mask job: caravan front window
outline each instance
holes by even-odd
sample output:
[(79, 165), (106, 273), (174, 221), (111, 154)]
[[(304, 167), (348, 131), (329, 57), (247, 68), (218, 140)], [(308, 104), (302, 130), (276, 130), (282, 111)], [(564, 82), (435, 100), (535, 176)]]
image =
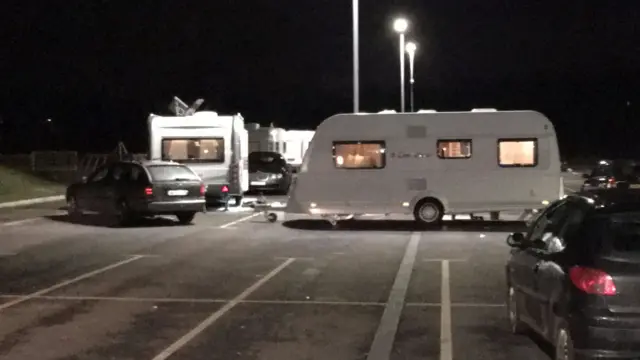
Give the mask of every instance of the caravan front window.
[(500, 167), (536, 167), (538, 159), (537, 139), (533, 138), (526, 139), (498, 139), (498, 162)]
[(442, 159), (467, 159), (471, 158), (472, 152), (472, 141), (469, 139), (452, 139), (448, 140), (438, 140), (437, 143), (438, 157)]
[(224, 142), (224, 138), (164, 138), (162, 141), (162, 159), (186, 163), (222, 163), (225, 161)]
[(333, 143), (333, 157), (334, 163), (337, 168), (350, 169), (379, 169), (384, 168), (386, 163), (385, 148), (385, 141), (337, 141)]

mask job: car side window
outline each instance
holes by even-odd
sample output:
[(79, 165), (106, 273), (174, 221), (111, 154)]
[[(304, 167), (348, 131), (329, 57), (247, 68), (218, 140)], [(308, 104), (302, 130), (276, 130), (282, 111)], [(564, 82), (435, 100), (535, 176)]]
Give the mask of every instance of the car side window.
[(105, 179), (109, 172), (109, 168), (105, 166), (106, 167), (99, 168), (89, 177), (88, 182), (98, 182), (104, 179)]
[(531, 227), (528, 233), (528, 241), (533, 248), (541, 250), (547, 249), (550, 241), (554, 241), (553, 238), (558, 236), (562, 225), (569, 211), (567, 203), (563, 201), (556, 204), (552, 204), (536, 221)]
[(148, 177), (146, 173), (142, 167), (136, 165), (132, 165), (130, 171), (130, 179), (132, 183), (141, 184), (147, 184), (148, 182)]

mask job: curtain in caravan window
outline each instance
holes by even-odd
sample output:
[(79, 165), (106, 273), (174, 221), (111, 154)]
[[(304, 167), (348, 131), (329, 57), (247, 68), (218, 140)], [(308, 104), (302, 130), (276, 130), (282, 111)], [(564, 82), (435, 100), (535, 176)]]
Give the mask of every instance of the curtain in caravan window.
[(350, 169), (377, 169), (384, 168), (385, 164), (385, 149), (384, 142), (334, 142), (333, 150), (334, 156), (334, 163), (336, 167)]

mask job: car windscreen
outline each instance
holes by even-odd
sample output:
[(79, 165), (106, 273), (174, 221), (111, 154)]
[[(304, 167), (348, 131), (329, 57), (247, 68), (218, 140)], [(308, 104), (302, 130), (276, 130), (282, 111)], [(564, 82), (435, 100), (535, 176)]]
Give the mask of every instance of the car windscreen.
[(286, 161), (282, 157), (282, 156), (276, 153), (269, 153), (267, 152), (263, 153), (258, 152), (250, 154), (249, 159), (249, 171), (256, 171), (276, 173), (281, 172), (286, 166)]
[(608, 249), (609, 252), (617, 256), (628, 257), (626, 256), (637, 258), (640, 254), (640, 212), (636, 211), (624, 212), (598, 215), (590, 219), (587, 226), (590, 237), (595, 237), (599, 239), (603, 249)]
[(153, 181), (200, 181), (199, 177), (191, 170), (187, 166), (171, 165), (155, 165), (147, 167), (152, 177)]

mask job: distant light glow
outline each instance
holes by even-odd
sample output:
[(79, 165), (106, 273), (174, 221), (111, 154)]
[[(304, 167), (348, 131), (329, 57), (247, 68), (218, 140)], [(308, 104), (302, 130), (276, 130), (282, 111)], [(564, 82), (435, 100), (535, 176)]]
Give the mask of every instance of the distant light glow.
[(408, 42), (405, 47), (405, 49), (409, 54), (413, 54), (416, 52), (417, 48), (417, 44), (414, 42)]
[(393, 24), (394, 31), (398, 32), (399, 33), (404, 33), (408, 29), (408, 25), (409, 25), (407, 20), (403, 18), (399, 18), (395, 20)]

